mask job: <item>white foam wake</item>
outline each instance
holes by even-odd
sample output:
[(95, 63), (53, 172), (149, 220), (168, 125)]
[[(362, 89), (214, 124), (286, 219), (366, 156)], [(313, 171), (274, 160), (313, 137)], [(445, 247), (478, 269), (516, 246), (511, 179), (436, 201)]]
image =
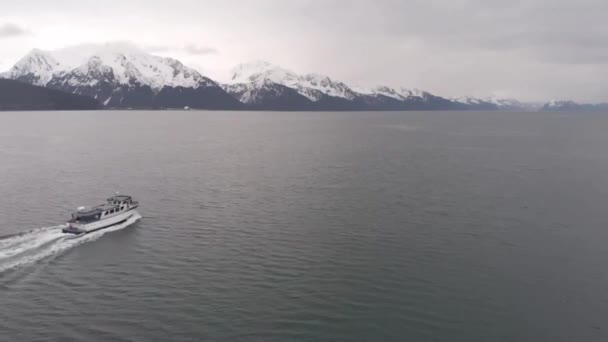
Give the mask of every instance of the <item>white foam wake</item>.
[(96, 240), (107, 233), (123, 229), (128, 226), (143, 218), (137, 213), (136, 213), (125, 222), (119, 225), (77, 237), (75, 235), (62, 233), (61, 230), (64, 226), (47, 227), (43, 228), (35, 229), (29, 232), (0, 240), (0, 273), (23, 266), (34, 263), (72, 248), (79, 245)]

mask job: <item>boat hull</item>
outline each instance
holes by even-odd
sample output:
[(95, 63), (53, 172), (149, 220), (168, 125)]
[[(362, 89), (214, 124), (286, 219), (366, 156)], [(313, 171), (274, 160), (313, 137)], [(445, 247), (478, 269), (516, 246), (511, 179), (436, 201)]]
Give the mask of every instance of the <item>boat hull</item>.
[(129, 210), (107, 218), (102, 220), (86, 224), (76, 224), (72, 223), (68, 224), (68, 227), (62, 229), (63, 233), (75, 234), (77, 235), (90, 233), (96, 231), (113, 227), (118, 225), (123, 224), (133, 217), (137, 214), (136, 208), (134, 207)]

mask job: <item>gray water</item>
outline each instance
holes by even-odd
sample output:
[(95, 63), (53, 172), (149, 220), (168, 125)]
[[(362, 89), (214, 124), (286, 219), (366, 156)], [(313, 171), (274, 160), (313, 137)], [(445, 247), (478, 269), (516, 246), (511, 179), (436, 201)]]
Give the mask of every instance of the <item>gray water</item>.
[[(44, 112), (0, 113), (0, 300), (0, 341), (600, 341), (608, 339), (608, 115), (578, 114), (428, 112), (423, 113)], [(75, 207), (102, 202), (116, 191), (131, 194), (141, 202), (142, 221), (125, 228), (79, 240), (65, 240), (56, 230)]]

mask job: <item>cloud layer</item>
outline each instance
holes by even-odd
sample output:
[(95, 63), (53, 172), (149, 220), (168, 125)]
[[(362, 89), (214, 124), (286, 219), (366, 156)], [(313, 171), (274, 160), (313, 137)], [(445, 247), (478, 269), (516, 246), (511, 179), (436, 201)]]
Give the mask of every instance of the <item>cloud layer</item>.
[(13, 23), (3, 23), (5, 24), (0, 24), (0, 38), (6, 38), (27, 35), (29, 32), (23, 28)]
[(200, 55), (217, 54), (218, 50), (214, 48), (211, 47), (199, 46), (191, 44), (184, 47), (184, 51), (192, 55)]

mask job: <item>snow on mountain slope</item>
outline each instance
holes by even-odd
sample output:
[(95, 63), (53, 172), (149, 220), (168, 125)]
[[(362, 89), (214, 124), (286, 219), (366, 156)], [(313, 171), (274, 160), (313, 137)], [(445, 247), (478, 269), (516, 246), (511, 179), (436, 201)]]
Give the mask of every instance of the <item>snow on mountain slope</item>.
[(112, 43), (101, 45), (92, 44), (51, 51), (34, 49), (15, 64), (8, 72), (0, 74), (0, 78), (8, 78), (78, 94), (89, 96), (110, 107), (120, 108), (129, 107), (176, 108), (185, 106), (196, 108), (242, 108), (242, 103), (255, 105), (255, 108), (268, 108), (286, 110), (312, 109), (317, 110), (443, 110), (481, 109), (486, 110), (501, 109), (506, 110), (533, 109), (532, 105), (508, 99), (463, 97), (448, 99), (420, 90), (400, 87), (380, 86), (369, 88), (354, 88), (326, 76), (313, 73), (298, 74), (288, 69), (263, 61), (241, 64), (232, 70), (229, 84), (221, 86), (192, 68), (186, 66), (176, 59), (152, 55), (128, 43)]
[(297, 82), (299, 76), (291, 71), (278, 66), (275, 66), (265, 61), (255, 61), (253, 62), (240, 64), (231, 70), (230, 83), (244, 83), (259, 82), (264, 80), (268, 80), (275, 83), (292, 82)]
[(503, 108), (518, 109), (529, 111), (536, 111), (542, 107), (542, 103), (528, 102), (522, 102), (518, 100), (510, 98), (502, 98), (493, 96), (486, 99), (489, 102), (496, 104), (499, 108)]
[(452, 102), (453, 101), (465, 104), (473, 105), (488, 104), (493, 104), (499, 106), (506, 106), (517, 105), (521, 104), (518, 101), (510, 99), (505, 99), (493, 96), (492, 97), (480, 98), (468, 96), (462, 96), (460, 97), (452, 98)]
[(473, 97), (467, 96), (463, 96), (459, 97), (453, 98), (451, 100), (455, 102), (456, 102), (469, 105), (477, 105), (482, 104), (488, 102), (481, 99)]
[(33, 49), (16, 63), (8, 72), (2, 74), (2, 78), (6, 78), (18, 80), (35, 85), (42, 86), (46, 85), (51, 79), (55, 73), (64, 69), (64, 67), (58, 60), (54, 58), (50, 52), (37, 49)]
[(452, 101), (459, 103), (476, 107), (484, 106), (491, 109), (490, 105), (491, 106), (495, 106), (496, 109), (511, 110), (532, 110), (530, 111), (538, 110), (542, 105), (535, 103), (526, 103), (513, 99), (507, 99), (494, 96), (483, 98), (479, 98), (467, 96), (462, 96), (464, 97), (453, 98)]
[(196, 88), (202, 86), (218, 87), (216, 83), (195, 70), (184, 65), (175, 59), (156, 56), (147, 53), (130, 44), (106, 44), (94, 50), (90, 48), (88, 54), (75, 58), (59, 51), (44, 51), (36, 49), (31, 51), (3, 76), (7, 78), (20, 79), (38, 85), (45, 85), (55, 77), (62, 77), (72, 86), (92, 85), (97, 76), (113, 74), (112, 78), (115, 83), (123, 85), (135, 84), (148, 86), (157, 92), (165, 86), (176, 87)]
[(223, 89), (230, 94), (231, 94), (241, 102), (248, 104), (254, 104), (259, 102), (263, 100), (259, 95), (260, 90), (267, 86), (272, 84), (272, 82), (262, 80), (261, 82), (239, 83), (230, 84), (226, 84), (222, 85)]
[(313, 109), (313, 102), (309, 99), (301, 94), (295, 89), (267, 80), (262, 79), (254, 82), (226, 84), (222, 86), (224, 90), (242, 103), (248, 104), (252, 108), (271, 110), (309, 110)]
[(365, 89), (358, 88), (354, 89), (343, 83), (319, 74), (312, 74), (299, 75), (287, 69), (263, 61), (238, 65), (231, 73), (230, 83), (223, 88), (242, 102), (249, 104), (263, 102), (262, 96), (271, 96), (278, 100), (278, 92), (256, 91), (263, 88), (268, 89), (271, 84), (284, 86), (294, 90), (315, 104), (311, 108), (319, 110), (407, 110), (458, 109), (465, 106), (456, 104), (447, 99), (417, 89), (393, 88), (382, 86)]
[(386, 86), (377, 86), (372, 88), (358, 88), (357, 91), (363, 94), (368, 95), (380, 95), (402, 101), (406, 101), (415, 98), (424, 98), (428, 93), (418, 89), (407, 89), (402, 87), (398, 88), (394, 88)]
[(306, 82), (301, 85), (305, 88), (315, 90), (330, 96), (344, 98), (348, 100), (354, 99), (357, 95), (349, 86), (342, 82), (335, 81), (330, 78), (329, 77), (317, 74), (308, 74), (301, 77)]
[(600, 103), (592, 104), (578, 103), (570, 100), (564, 101), (552, 100), (542, 106), (539, 110), (545, 112), (569, 112), (573, 113), (592, 112), (597, 112), (608, 113), (608, 103)]
[(325, 75), (313, 74), (299, 75), (289, 70), (264, 61), (258, 61), (239, 65), (231, 71), (230, 84), (247, 83), (262, 85), (264, 81), (268, 81), (286, 86), (290, 88), (295, 89), (302, 95), (313, 101), (318, 101), (324, 96), (338, 97), (350, 100), (354, 99), (357, 95), (352, 89), (342, 82), (335, 81)]
[[(108, 67), (112, 69), (118, 83), (123, 84), (128, 84), (136, 82), (142, 85), (146, 85), (157, 91), (166, 86), (177, 87), (196, 88), (200, 86), (214, 86), (216, 83), (203, 76), (195, 70), (184, 65), (180, 62), (174, 59), (155, 56), (136, 49), (124, 51), (110, 49), (100, 51), (92, 57), (97, 59), (95, 67)], [(85, 67), (90, 67), (91, 63), (87, 63)]]

